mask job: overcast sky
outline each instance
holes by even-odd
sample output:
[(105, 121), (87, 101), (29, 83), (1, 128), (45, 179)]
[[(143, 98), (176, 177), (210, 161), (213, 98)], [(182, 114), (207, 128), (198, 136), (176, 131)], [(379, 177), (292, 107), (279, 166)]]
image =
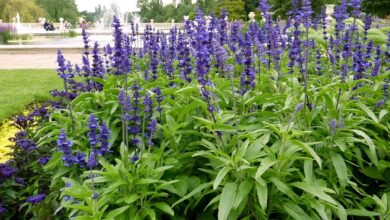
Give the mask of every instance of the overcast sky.
[[(105, 6), (108, 8), (114, 1), (118, 3), (123, 12), (128, 11), (136, 11), (137, 9), (136, 5), (137, 1), (138, 0), (76, 0), (76, 2), (79, 11), (83, 11), (85, 10), (93, 12), (96, 6), (100, 4), (101, 5)], [(162, 1), (166, 4), (172, 2), (171, 0), (164, 0)]]

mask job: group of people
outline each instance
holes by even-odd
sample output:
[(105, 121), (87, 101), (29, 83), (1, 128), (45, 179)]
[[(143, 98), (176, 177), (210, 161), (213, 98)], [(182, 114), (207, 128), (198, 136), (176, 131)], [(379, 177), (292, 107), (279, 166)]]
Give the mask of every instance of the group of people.
[(52, 22), (46, 22), (43, 24), (43, 28), (47, 31), (54, 31), (55, 29), (55, 28)]

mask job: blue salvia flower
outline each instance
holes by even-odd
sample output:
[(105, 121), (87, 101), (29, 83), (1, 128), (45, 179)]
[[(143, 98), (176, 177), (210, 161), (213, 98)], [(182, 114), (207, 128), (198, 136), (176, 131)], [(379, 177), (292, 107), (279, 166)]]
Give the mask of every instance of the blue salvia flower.
[(255, 87), (256, 82), (255, 79), (255, 72), (253, 64), (253, 62), (254, 64), (252, 50), (253, 52), (252, 44), (249, 33), (246, 33), (245, 38), (246, 45), (244, 51), (245, 66), (244, 70), (241, 75), (241, 90), (242, 94), (243, 94)]
[(111, 132), (108, 126), (105, 122), (102, 122), (102, 126), (100, 128), (100, 134), (99, 138), (101, 145), (99, 150), (101, 155), (104, 155), (110, 152), (109, 149), (109, 141), (111, 133)]
[(82, 58), (83, 65), (82, 68), (84, 72), (84, 75), (82, 76), (87, 77), (91, 77), (92, 75), (92, 71), (91, 69), (89, 60), (87, 56), (85, 55), (83, 55)]
[(131, 86), (133, 93), (133, 98), (132, 113), (130, 116), (130, 120), (131, 124), (128, 129), (129, 129), (129, 131), (133, 136), (133, 138), (131, 140), (132, 145), (137, 146), (139, 142), (139, 141), (136, 137), (140, 130), (139, 128), (140, 118), (138, 114), (139, 108), (140, 97), (140, 93), (141, 87), (139, 86), (137, 81), (135, 81), (132, 87)]
[(5, 179), (10, 177), (14, 175), (17, 171), (18, 170), (14, 167), (13, 167), (6, 163), (0, 163), (0, 179)]
[(99, 124), (97, 119), (92, 112), (89, 116), (88, 121), (88, 127), (89, 131), (88, 134), (89, 142), (90, 144), (93, 148), (97, 146), (99, 142), (98, 141), (97, 132), (99, 128)]
[(156, 95), (156, 100), (158, 105), (156, 109), (159, 113), (161, 118), (162, 110), (161, 104), (165, 97), (163, 96), (159, 87), (157, 87), (153, 89), (153, 91)]
[(113, 52), (111, 47), (110, 44), (108, 44), (102, 49), (104, 50), (105, 64), (105, 65), (107, 72), (109, 72), (111, 64), (112, 58), (112, 54)]
[(355, 73), (354, 76), (354, 80), (362, 79), (364, 77), (363, 73), (364, 74), (366, 70), (366, 65), (361, 48), (361, 44), (359, 43), (358, 42), (355, 48), (355, 53), (353, 56), (353, 69)]
[[(213, 51), (216, 59), (216, 66), (219, 70), (224, 71), (229, 71), (229, 69), (227, 63), (228, 56), (227, 52), (223, 46), (219, 43), (219, 41), (214, 38), (213, 39), (212, 43), (213, 47)], [(223, 76), (223, 71), (222, 74)]]
[(89, 54), (89, 47), (90, 49), (89, 43), (89, 39), (88, 39), (89, 37), (85, 29), (83, 27), (82, 32), (82, 37), (84, 45), (84, 49), (85, 49), (84, 53), (87, 57)]
[(105, 71), (104, 62), (101, 56), (100, 55), (99, 46), (97, 42), (95, 42), (94, 47), (92, 53), (93, 62), (92, 65), (92, 76), (97, 77), (103, 78), (105, 74)]
[(138, 154), (136, 151), (134, 154), (130, 159), (131, 162), (134, 163), (135, 163), (140, 159)]
[(82, 168), (86, 167), (86, 156), (83, 152), (79, 151), (77, 151), (74, 156), (73, 159), (74, 164), (77, 164)]
[(221, 45), (223, 45), (227, 43), (228, 39), (228, 31), (227, 29), (228, 25), (226, 19), (228, 17), (228, 13), (226, 9), (223, 9), (221, 12), (220, 16), (221, 16), (219, 20), (218, 18), (218, 27), (217, 27), (219, 35), (219, 41)]
[[(150, 53), (149, 51), (150, 59), (150, 67), (152, 74), (152, 78), (153, 80), (157, 80), (158, 76), (158, 68), (159, 62), (158, 55), (159, 49), (160, 51), (159, 45), (157, 41), (156, 36), (152, 35), (150, 39)], [(146, 80), (148, 80), (147, 78)]]
[(151, 140), (154, 133), (156, 132), (157, 128), (157, 120), (155, 119), (151, 119), (148, 126), (147, 125), (148, 132), (147, 136), (148, 140), (148, 144), (149, 146), (153, 145), (153, 144), (152, 140)]
[(67, 78), (67, 74), (66, 73), (67, 68), (65, 63), (65, 59), (61, 51), (62, 50), (58, 50), (57, 55), (57, 64), (58, 62), (57, 74), (58, 74), (60, 78), (65, 79)]
[(41, 166), (46, 165), (51, 158), (50, 156), (43, 156), (45, 157), (40, 157), (38, 160), (38, 162)]
[(124, 37), (124, 41), (123, 56), (121, 61), (121, 65), (120, 66), (123, 72), (124, 73), (126, 74), (130, 72), (131, 70), (131, 61), (130, 57), (132, 54), (132, 50), (133, 50), (131, 46), (131, 42), (129, 36), (125, 35)]
[(232, 51), (232, 52), (236, 54), (235, 59), (235, 60), (239, 65), (243, 63), (243, 55), (240, 49), (244, 47), (245, 43), (241, 30), (241, 24), (238, 22), (234, 22), (231, 24), (231, 28), (229, 42), (229, 47)]
[(123, 44), (123, 37), (122, 26), (120, 21), (118, 17), (114, 16), (113, 20), (114, 34), (114, 44), (112, 61), (113, 63), (112, 65), (115, 70), (114, 74), (116, 75), (120, 75), (124, 74), (124, 72), (121, 67), (124, 56), (123, 51), (124, 53)]
[[(89, 154), (87, 165), (89, 168), (93, 168), (97, 166), (97, 157), (94, 151), (91, 151), (90, 156)], [(93, 178), (92, 176), (91, 178)]]
[(300, 35), (301, 33), (299, 29), (299, 22), (295, 21), (294, 24), (294, 30), (293, 35), (294, 33), (294, 38), (291, 46), (289, 52), (289, 56), (290, 60), (288, 64), (289, 70), (290, 70), (289, 73), (293, 73), (294, 71), (294, 67), (297, 61), (300, 65), (301, 67), (302, 63), (301, 55), (302, 51), (301, 46), (302, 42), (300, 40)]
[(349, 30), (347, 30), (346, 29), (345, 34), (343, 37), (343, 47), (342, 56), (344, 60), (348, 60), (350, 56), (351, 57), (352, 56), (350, 42)]
[(37, 195), (28, 197), (26, 200), (27, 203), (37, 204), (42, 202), (46, 197), (46, 195), (44, 194), (39, 194)]
[(148, 118), (152, 117), (153, 113), (153, 102), (149, 94), (147, 93), (146, 92), (144, 99), (144, 113), (146, 116), (146, 118)]
[(5, 213), (9, 211), (0, 204), (0, 215)]
[(301, 111), (303, 109), (304, 105), (303, 103), (300, 103), (296, 105), (295, 110), (297, 112)]
[(302, 23), (304, 24), (304, 27), (309, 28), (311, 25), (311, 17), (313, 13), (313, 11), (311, 5), (311, 1), (309, 0), (302, 0), (302, 7), (300, 13), (300, 19), (302, 19)]
[(330, 133), (333, 134), (336, 132), (337, 127), (338, 123), (336, 119), (332, 119), (329, 123)]
[(127, 121), (129, 121), (129, 114), (131, 110), (131, 105), (130, 96), (126, 94), (124, 90), (122, 88), (120, 91), (119, 98), (119, 102), (122, 108), (122, 120), (126, 122)]
[(372, 29), (371, 28), (372, 23), (372, 19), (370, 15), (366, 15), (365, 19), (364, 28), (364, 32), (363, 41), (365, 42), (367, 40), (368, 30)]
[(345, 25), (344, 20), (348, 18), (349, 16), (348, 12), (347, 11), (347, 2), (346, 0), (342, 0), (340, 4), (336, 7), (335, 8), (334, 13), (333, 15), (336, 21), (336, 26), (335, 31), (336, 39), (338, 40), (340, 36), (340, 34), (345, 27)]
[(209, 112), (210, 112), (215, 122), (215, 119), (213, 113), (216, 109), (211, 102), (212, 95), (208, 88), (212, 86), (212, 84), (209, 75), (210, 61), (209, 46), (209, 41), (207, 32), (205, 26), (206, 23), (204, 19), (203, 12), (197, 7), (197, 12), (196, 19), (197, 23), (196, 30), (196, 36), (192, 44), (195, 49), (196, 65), (196, 71), (198, 78), (198, 82), (201, 87), (201, 93), (207, 103), (207, 108)]
[(321, 24), (323, 36), (323, 38), (326, 42), (328, 40), (327, 31), (327, 27), (326, 14), (325, 7), (322, 7), (320, 16), (321, 20)]
[(179, 35), (177, 47), (177, 57), (179, 62), (178, 66), (180, 70), (180, 77), (184, 80), (188, 82), (191, 82), (192, 80), (190, 76), (192, 69), (190, 54), (190, 49), (184, 35), (179, 33)]
[(36, 149), (37, 146), (36, 145), (32, 140), (28, 139), (20, 139), (15, 142), (17, 146), (22, 148), (25, 151), (30, 152)]
[(169, 58), (173, 60), (176, 58), (176, 54), (177, 42), (177, 27), (175, 26), (170, 29), (169, 40)]
[(268, 3), (267, 0), (260, 0), (259, 3), (258, 9), (260, 10), (263, 16), (267, 16), (265, 15), (268, 14), (270, 9), (271, 9), (271, 7)]
[(352, 15), (356, 18), (358, 18), (360, 14), (360, 12), (361, 4), (362, 0), (352, 0), (350, 1), (350, 5), (352, 8)]
[(365, 55), (366, 61), (367, 63), (370, 58), (371, 60), (373, 50), (374, 48), (373, 42), (371, 40), (367, 43), (366, 48)]
[(61, 129), (61, 131), (58, 138), (57, 143), (58, 150), (59, 152), (63, 152), (62, 160), (63, 160), (65, 166), (69, 166), (73, 164), (72, 149), (72, 141), (68, 140), (64, 129)]
[(20, 177), (16, 177), (15, 180), (16, 183), (22, 185), (22, 186), (26, 186), (27, 184), (27, 183), (24, 179)]

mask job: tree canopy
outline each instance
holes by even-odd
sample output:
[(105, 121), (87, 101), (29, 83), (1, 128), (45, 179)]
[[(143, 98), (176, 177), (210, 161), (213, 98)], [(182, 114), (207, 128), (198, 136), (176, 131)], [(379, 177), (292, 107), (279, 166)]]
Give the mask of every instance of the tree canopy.
[(5, 22), (12, 22), (12, 18), (16, 16), (17, 13), (19, 13), (21, 20), (21, 22), (37, 22), (39, 17), (41, 17), (45, 15), (45, 11), (39, 6), (36, 4), (34, 0), (0, 0), (0, 19), (2, 19), (4, 23)]
[(59, 18), (63, 18), (68, 21), (72, 23), (74, 23), (78, 21), (79, 14), (75, 0), (36, 0), (37, 4), (41, 6), (46, 12), (46, 17), (48, 20), (52, 20), (54, 22), (58, 22)]
[(240, 0), (221, 0), (218, 4), (216, 12), (218, 14), (220, 14), (223, 9), (226, 9), (229, 15), (229, 20), (245, 20), (247, 16), (245, 12), (245, 5), (244, 1)]

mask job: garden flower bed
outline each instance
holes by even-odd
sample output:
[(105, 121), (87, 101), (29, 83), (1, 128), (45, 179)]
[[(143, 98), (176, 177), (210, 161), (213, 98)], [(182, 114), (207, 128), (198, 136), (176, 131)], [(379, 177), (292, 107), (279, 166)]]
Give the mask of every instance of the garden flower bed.
[[(327, 24), (324, 13), (313, 19), (309, 0), (304, 0), (301, 7), (296, 6), (285, 26), (272, 19), (267, 1), (261, 0), (259, 8), (265, 20), (261, 24), (250, 22), (248, 30), (243, 32), (243, 24), (239, 22), (226, 23), (226, 11), (207, 22), (202, 11), (197, 10), (195, 20), (186, 20), (184, 31), (173, 28), (168, 35), (154, 31), (150, 26), (144, 31), (144, 46), (140, 50), (132, 47), (133, 38), (139, 30), (133, 25), (133, 35), (124, 35), (118, 17), (113, 19), (115, 45), (90, 44), (86, 30), (83, 35), (85, 47), (82, 66), (72, 66), (59, 50), (57, 56), (59, 77), (63, 80), (64, 90), (50, 92), (58, 100), (36, 109), (26, 116), (16, 117), (14, 124), (20, 130), (14, 137), (12, 160), (0, 165), (0, 214), (2, 218), (13, 219), (22, 213), (28, 219), (242, 219), (321, 219), (388, 218), (390, 205), (390, 155), (389, 74), (390, 34), (380, 29), (372, 29), (370, 16), (360, 19), (359, 1), (351, 1), (350, 7), (344, 0), (335, 9), (335, 26)], [(348, 7), (353, 11), (348, 23)]]

